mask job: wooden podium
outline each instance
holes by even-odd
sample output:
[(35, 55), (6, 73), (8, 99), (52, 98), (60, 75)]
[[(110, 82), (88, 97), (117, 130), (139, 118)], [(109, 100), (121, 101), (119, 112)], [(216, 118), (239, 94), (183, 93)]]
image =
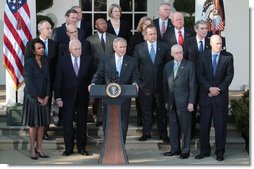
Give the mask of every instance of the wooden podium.
[(121, 104), (126, 98), (137, 97), (137, 91), (135, 86), (133, 85), (121, 85), (121, 93), (118, 97), (114, 98), (110, 97), (107, 93), (106, 91), (107, 89), (107, 85), (92, 85), (91, 88), (90, 92), (90, 96), (96, 98), (102, 98), (103, 100), (107, 105), (107, 119), (105, 133), (104, 138), (104, 142), (99, 159), (99, 163), (102, 164), (128, 164), (128, 160), (122, 135), (121, 114)]

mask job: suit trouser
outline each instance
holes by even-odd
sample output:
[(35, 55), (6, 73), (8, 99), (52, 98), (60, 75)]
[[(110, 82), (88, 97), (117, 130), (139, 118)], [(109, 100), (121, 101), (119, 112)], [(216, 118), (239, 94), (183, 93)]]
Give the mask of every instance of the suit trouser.
[(87, 115), (88, 100), (87, 103), (83, 103), (83, 105), (77, 105), (77, 106), (70, 104), (66, 104), (64, 101), (63, 114), (63, 121), (64, 135), (65, 149), (68, 150), (73, 150), (74, 146), (74, 135), (73, 122), (75, 114), (76, 111), (77, 126), (76, 130), (77, 140), (77, 148), (78, 150), (85, 149), (86, 147), (86, 129), (87, 123), (86, 125)]
[[(126, 143), (126, 139), (128, 130), (129, 119), (130, 109), (131, 99), (126, 99), (121, 105), (121, 115), (120, 113), (121, 118), (122, 130), (123, 139), (124, 143)], [(105, 134), (107, 118), (107, 106), (104, 102), (103, 105), (103, 130), (104, 134)]]
[(210, 136), (210, 131), (212, 119), (213, 119), (213, 123), (215, 130), (215, 135), (216, 149), (215, 154), (219, 153), (217, 152), (225, 153), (226, 133), (227, 120), (228, 112), (227, 106), (220, 106), (216, 103), (214, 99), (211, 99), (210, 103), (206, 106), (204, 105), (200, 105), (200, 153), (202, 154), (209, 153), (209, 155), (211, 151), (210, 142), (209, 144)]
[(103, 118), (102, 115), (102, 99), (97, 98), (96, 97), (92, 106), (93, 115), (96, 115), (97, 117), (97, 121), (101, 122)]
[(180, 140), (182, 137), (182, 146), (181, 153), (190, 153), (191, 132), (191, 128), (192, 112), (188, 112), (187, 109), (187, 104), (186, 107), (178, 108), (177, 109), (175, 104), (174, 104), (171, 110), (170, 112), (169, 110), (169, 120), (170, 132), (170, 136), (171, 152), (179, 152), (180, 150)]
[(141, 108), (142, 115), (143, 129), (143, 135), (150, 135), (152, 130), (152, 115), (153, 103), (153, 99), (155, 99), (156, 109), (156, 115), (157, 125), (160, 136), (167, 136), (167, 120), (165, 106), (164, 99), (163, 95), (158, 93), (152, 92), (145, 92), (141, 90), (139, 92), (139, 97)]

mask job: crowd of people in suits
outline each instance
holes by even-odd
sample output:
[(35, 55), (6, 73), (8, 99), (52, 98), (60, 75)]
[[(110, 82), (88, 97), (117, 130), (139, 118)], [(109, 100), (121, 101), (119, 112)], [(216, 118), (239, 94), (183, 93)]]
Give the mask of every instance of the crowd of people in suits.
[[(210, 156), (211, 148), (209, 143), (211, 123), (214, 122), (216, 142), (215, 153), (218, 161), (224, 160), (228, 104), (228, 89), (234, 75), (233, 56), (222, 47), (222, 38), (218, 35), (207, 36), (208, 30), (207, 22), (201, 20), (196, 22), (193, 31), (184, 27), (184, 15), (175, 11), (169, 20), (171, 7), (167, 2), (159, 5), (159, 17), (153, 20), (147, 16), (142, 17), (138, 24), (136, 33), (131, 36), (131, 29), (127, 21), (121, 19), (122, 10), (118, 4), (112, 4), (108, 10), (109, 20), (107, 21), (103, 18), (97, 18), (94, 25), (97, 31), (92, 35), (92, 25), (82, 19), (82, 12), (80, 6), (74, 6), (65, 13), (65, 23), (53, 30), (49, 22), (45, 20), (40, 21), (38, 25), (39, 36), (26, 44), (24, 73), (25, 81), (23, 115), (23, 125), (29, 125), (30, 149), (31, 159), (46, 158), (50, 157), (43, 152), (42, 141), (54, 139), (47, 134), (50, 122), (52, 97), (59, 108), (59, 126), (63, 125), (65, 147), (64, 156), (72, 155), (74, 148), (74, 138), (76, 138), (77, 150), (82, 155), (91, 155), (86, 148), (86, 128), (89, 100), (89, 93), (91, 85), (104, 84), (108, 82), (108, 74), (117, 72), (120, 84), (134, 85), (139, 93), (136, 99), (137, 117), (137, 125), (142, 127), (142, 136), (137, 140), (146, 141), (152, 138), (152, 131), (153, 121), (156, 121), (159, 139), (170, 144), (170, 151), (163, 154), (167, 156), (179, 155), (182, 160), (190, 157), (190, 143), (195, 134), (196, 114), (199, 107), (200, 119), (200, 152), (194, 159), (200, 159)], [(101, 99), (92, 99), (93, 114), (97, 127), (102, 125), (105, 132), (106, 106)], [(122, 105), (121, 110), (122, 114), (121, 118), (124, 144), (126, 141), (128, 129), (131, 99), (126, 99)], [(73, 124), (74, 120), (76, 124), (76, 131), (74, 132)], [(156, 120), (152, 119), (155, 111)], [(171, 132), (166, 131), (168, 125)]]

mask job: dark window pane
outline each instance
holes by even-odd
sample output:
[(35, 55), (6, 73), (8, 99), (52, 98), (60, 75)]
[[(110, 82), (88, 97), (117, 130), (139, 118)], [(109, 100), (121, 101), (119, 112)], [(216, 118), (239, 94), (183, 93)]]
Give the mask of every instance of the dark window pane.
[(129, 25), (130, 28), (132, 28), (132, 14), (122, 14), (121, 18), (126, 21)]
[(94, 0), (94, 11), (107, 11), (107, 1), (103, 0)]
[(91, 23), (92, 23), (92, 14), (83, 14), (82, 17), (83, 15), (83, 20), (87, 21)]
[(140, 19), (144, 16), (146, 16), (146, 14), (135, 14), (135, 28), (134, 26), (135, 30), (136, 30)]
[(136, 0), (135, 2), (134, 11), (147, 11), (147, 0), (138, 0), (140, 1)]
[(120, 5), (122, 9), (122, 11), (132, 11), (132, 0), (120, 0)]
[(81, 4), (82, 10), (83, 11), (92, 11), (92, 4), (91, 0), (82, 0)]

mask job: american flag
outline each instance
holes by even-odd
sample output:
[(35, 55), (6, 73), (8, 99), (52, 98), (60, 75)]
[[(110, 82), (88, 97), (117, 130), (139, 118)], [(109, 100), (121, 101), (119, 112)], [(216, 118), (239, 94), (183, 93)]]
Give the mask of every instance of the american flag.
[(202, 14), (202, 19), (208, 22), (210, 26), (210, 30), (213, 32), (220, 31), (220, 32), (224, 30), (225, 24), (225, 18), (224, 9), (223, 0), (206, 0), (203, 7)]
[(24, 59), (25, 47), (27, 42), (32, 39), (31, 31), (30, 12), (27, 0), (6, 0), (4, 15), (4, 32), (3, 55), (3, 63), (5, 67), (10, 74), (14, 82), (14, 85), (17, 91), (19, 87), (20, 87), (24, 79), (23, 77), (24, 71)]

